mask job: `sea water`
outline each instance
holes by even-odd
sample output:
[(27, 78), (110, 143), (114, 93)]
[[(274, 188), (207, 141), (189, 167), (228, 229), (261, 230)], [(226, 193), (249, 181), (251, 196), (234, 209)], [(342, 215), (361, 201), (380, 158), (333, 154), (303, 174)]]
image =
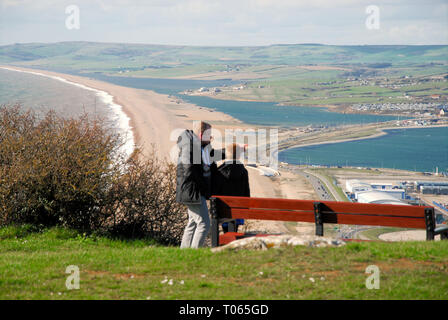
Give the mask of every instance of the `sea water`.
[(123, 145), (122, 150), (128, 157), (134, 149), (134, 138), (129, 123), (130, 119), (122, 110), (121, 106), (115, 103), (112, 96), (106, 92), (72, 82), (60, 77), (52, 76), (48, 76), (38, 72), (24, 72), (0, 68), (0, 105), (5, 104), (20, 104), (25, 111), (31, 109), (37, 112), (38, 115), (42, 115), (51, 110), (64, 117), (77, 117), (84, 113), (99, 116), (105, 120), (108, 127), (120, 134), (123, 139)]
[(386, 130), (386, 135), (375, 138), (338, 143), (315, 145), (288, 149), (279, 153), (279, 160), (293, 164), (307, 164), (337, 166), (371, 167), (374, 168), (392, 168), (423, 172), (448, 171), (448, 127), (442, 127), (440, 128), (419, 128)]

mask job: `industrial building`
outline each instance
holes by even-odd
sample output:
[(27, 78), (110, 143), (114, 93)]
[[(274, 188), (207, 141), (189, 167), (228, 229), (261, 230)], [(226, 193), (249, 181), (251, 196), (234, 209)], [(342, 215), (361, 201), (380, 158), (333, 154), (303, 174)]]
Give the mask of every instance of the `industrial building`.
[(375, 182), (371, 183), (366, 182), (357, 180), (346, 180), (346, 191), (350, 194), (350, 198), (356, 201), (363, 203), (377, 203), (400, 204), (407, 204), (401, 200), (405, 199), (406, 195), (405, 190), (401, 188), (390, 183)]
[(427, 194), (444, 195), (448, 195), (448, 186), (422, 186), (420, 189), (420, 190), (422, 194)]
[(372, 189), (369, 183), (358, 181), (360, 180), (347, 180), (346, 183), (346, 188), (347, 192), (352, 193), (354, 193), (362, 191), (367, 191)]
[(380, 190), (386, 190), (393, 189), (393, 184), (389, 183), (375, 182), (373, 182), (369, 185), (373, 188), (371, 189)]
[(417, 181), (415, 182), (416, 190), (422, 193), (423, 194), (431, 194), (444, 195), (448, 195), (448, 182), (439, 182)]
[(357, 199), (359, 203), (365, 203), (386, 204), (406, 205), (410, 205), (398, 199), (392, 195), (386, 192), (378, 191), (366, 191), (364, 192), (359, 192), (357, 195)]
[(356, 180), (346, 180), (346, 191), (352, 194), (351, 198), (357, 200), (358, 200), (358, 194), (366, 192), (378, 192), (389, 195), (398, 200), (405, 199), (405, 190), (401, 188), (390, 183), (374, 182), (370, 183), (362, 181)]

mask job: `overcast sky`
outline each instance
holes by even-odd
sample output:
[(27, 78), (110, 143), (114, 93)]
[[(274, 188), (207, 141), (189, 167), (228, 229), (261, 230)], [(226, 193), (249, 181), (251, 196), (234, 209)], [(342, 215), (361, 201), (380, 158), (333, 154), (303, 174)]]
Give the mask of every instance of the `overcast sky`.
[[(298, 0), (68, 0), (0, 0), (0, 44), (39, 42), (77, 41), (122, 42), (157, 44), (226, 46), (265, 45), (283, 43), (317, 43), (342, 45), (355, 44), (448, 44), (448, 0), (310, 0), (306, 1)], [(69, 16), (65, 11), (68, 5), (76, 5), (79, 9), (80, 28), (69, 30), (66, 26), (66, 21)], [(368, 5), (375, 5), (379, 10), (379, 29), (368, 29), (365, 24), (370, 15), (365, 12)]]

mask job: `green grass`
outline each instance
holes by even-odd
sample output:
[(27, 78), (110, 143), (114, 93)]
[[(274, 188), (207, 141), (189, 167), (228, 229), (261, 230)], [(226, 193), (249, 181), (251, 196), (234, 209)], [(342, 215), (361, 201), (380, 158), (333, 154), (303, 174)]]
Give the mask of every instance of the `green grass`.
[[(224, 91), (217, 96), (218, 98), (229, 99), (255, 100), (276, 102), (280, 102), (292, 105), (342, 105), (362, 103), (411, 103), (416, 102), (416, 98), (420, 99), (424, 98), (429, 102), (435, 102), (428, 97), (433, 94), (445, 94), (448, 89), (448, 84), (445, 82), (438, 82), (420, 83), (416, 85), (392, 88), (388, 87), (380, 87), (385, 83), (380, 81), (379, 85), (372, 85), (374, 81), (370, 80), (371, 85), (361, 85), (359, 82), (347, 81), (340, 71), (331, 70), (309, 71), (300, 74), (301, 79), (297, 75), (289, 74), (286, 68), (281, 68), (283, 75), (286, 79), (277, 79), (273, 74), (263, 73), (267, 78), (261, 81), (254, 81), (249, 84), (246, 89), (237, 91)], [(389, 83), (400, 84), (401, 79), (395, 78)], [(404, 99), (405, 96), (411, 96), (412, 100)], [(438, 72), (443, 72), (444, 69), (440, 68)], [(383, 77), (387, 71), (383, 71)]]
[[(315, 72), (295, 68), (295, 66), (312, 65), (335, 65), (350, 69), (352, 65), (358, 68), (370, 68), (369, 63), (390, 63), (392, 67), (399, 68), (408, 74), (424, 74), (431, 70), (437, 72), (438, 67), (442, 66), (446, 68), (446, 57), (448, 50), (448, 46), (340, 46), (301, 44), (242, 47), (169, 46), (165, 45), (110, 43), (76, 42), (61, 42), (59, 43), (35, 43), (0, 46), (0, 61), (38, 66), (107, 72), (115, 72), (119, 69), (144, 70), (150, 66), (175, 66), (186, 69), (181, 72), (189, 74), (189, 66), (208, 65), (205, 71), (211, 70), (215, 71), (223, 70), (224, 65), (239, 66), (239, 70), (260, 73), (272, 78), (312, 78), (318, 74), (321, 79), (324, 72), (330, 77), (342, 73), (341, 70), (330, 70)], [(169, 73), (174, 72), (169, 69), (164, 69)], [(394, 74), (393, 70), (388, 72)]]
[[(63, 229), (52, 229), (36, 232), (27, 228), (8, 228), (0, 229), (0, 299), (148, 299), (249, 299), (448, 299), (448, 242), (364, 243), (352, 243), (340, 248), (316, 248), (300, 247), (259, 251), (246, 251), (213, 253), (208, 249), (181, 249), (173, 247), (160, 247), (149, 241), (140, 240), (128, 241), (115, 240), (102, 237), (88, 237)], [(365, 286), (367, 266), (373, 264), (380, 268), (380, 290), (368, 290)], [(65, 282), (68, 275), (65, 271), (68, 265), (77, 265), (80, 270), (80, 290), (66, 290)], [(173, 280), (173, 284), (161, 283), (165, 278)], [(309, 281), (311, 276), (316, 282)]]

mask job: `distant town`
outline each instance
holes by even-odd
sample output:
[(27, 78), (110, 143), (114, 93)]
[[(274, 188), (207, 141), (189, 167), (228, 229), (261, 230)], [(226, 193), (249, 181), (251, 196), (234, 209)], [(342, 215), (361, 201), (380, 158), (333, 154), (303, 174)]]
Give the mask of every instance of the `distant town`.
[[(303, 105), (326, 106), (334, 107), (333, 111), (348, 113), (362, 113), (400, 115), (414, 117), (444, 117), (448, 115), (448, 94), (443, 94), (448, 88), (448, 75), (441, 75), (421, 77), (415, 77), (408, 75), (398, 77), (348, 77), (343, 79), (312, 83), (312, 92), (323, 92), (318, 96), (311, 96), (305, 91), (297, 91), (298, 96), (302, 95), (304, 101)], [(269, 83), (263, 84), (255, 82), (242, 81), (239, 85), (206, 88), (202, 87), (196, 90), (186, 90), (181, 94), (190, 95), (203, 95), (221, 99), (233, 98), (243, 100), (251, 98), (254, 92), (260, 97), (260, 101), (267, 101), (263, 97), (268, 98), (273, 89)], [(302, 105), (301, 103), (288, 102), (279, 102), (279, 105)], [(439, 90), (432, 90), (432, 86), (437, 86)]]

